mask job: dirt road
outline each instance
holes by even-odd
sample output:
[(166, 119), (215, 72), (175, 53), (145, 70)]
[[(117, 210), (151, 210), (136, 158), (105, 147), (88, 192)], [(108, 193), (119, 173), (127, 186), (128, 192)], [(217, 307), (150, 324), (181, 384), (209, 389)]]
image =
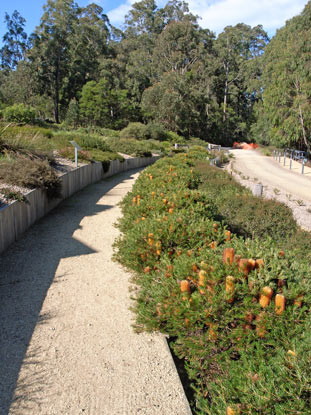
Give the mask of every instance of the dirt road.
[(301, 176), (301, 164), (294, 162), (293, 165), (292, 170), (289, 170), (289, 159), (287, 159), (285, 168), (283, 165), (283, 158), (280, 163), (271, 157), (262, 156), (259, 152), (251, 150), (231, 150), (230, 152), (235, 156), (234, 167), (245, 175), (258, 179), (263, 185), (267, 185), (278, 189), (284, 192), (289, 193), (298, 198), (307, 200), (311, 202), (311, 168), (305, 168), (305, 174)]
[(299, 224), (305, 229), (311, 230), (311, 168), (305, 167), (304, 175), (301, 174), (301, 164), (293, 160), (291, 171), (289, 168), (289, 159), (287, 158), (285, 167), (282, 158), (280, 163), (272, 157), (263, 156), (259, 151), (234, 149), (229, 151), (234, 155), (234, 159), (228, 168), (230, 172), (232, 168), (236, 178), (244, 185), (252, 189), (256, 183), (262, 183), (264, 187), (263, 196), (267, 198), (274, 198), (288, 205), (293, 211), (294, 216)]
[(129, 172), (91, 186), (64, 202), (49, 215), (32, 228), (20, 241), (0, 257), (0, 415), (23, 415), (190, 415), (190, 410), (164, 337), (160, 335), (135, 334), (131, 326), (134, 316), (130, 311), (129, 274), (116, 263), (112, 262), (112, 244), (119, 232), (113, 225), (120, 214), (117, 204), (130, 189), (137, 175)]

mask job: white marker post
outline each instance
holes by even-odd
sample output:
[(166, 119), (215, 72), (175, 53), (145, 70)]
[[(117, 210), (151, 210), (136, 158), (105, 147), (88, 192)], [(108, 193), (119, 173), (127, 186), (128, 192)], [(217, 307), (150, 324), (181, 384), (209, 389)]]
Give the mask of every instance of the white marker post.
[(301, 174), (304, 175), (304, 168), (306, 160), (307, 159), (303, 159), (302, 164), (302, 169)]
[(73, 145), (73, 146), (75, 149), (75, 159), (76, 169), (78, 166), (78, 151), (80, 151), (83, 149), (73, 140), (69, 142)]

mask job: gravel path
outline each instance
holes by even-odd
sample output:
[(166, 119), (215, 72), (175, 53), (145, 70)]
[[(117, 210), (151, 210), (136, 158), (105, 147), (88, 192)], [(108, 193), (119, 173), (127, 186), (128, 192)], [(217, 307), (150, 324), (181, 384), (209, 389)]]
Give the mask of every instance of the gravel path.
[(270, 199), (275, 199), (285, 204), (290, 207), (297, 222), (303, 229), (311, 231), (311, 167), (305, 167), (304, 175), (301, 174), (301, 164), (295, 161), (292, 164), (292, 170), (289, 169), (289, 159), (287, 158), (285, 167), (283, 164), (283, 159), (279, 162), (270, 157), (263, 156), (260, 152), (252, 150), (229, 150), (234, 155), (234, 159), (227, 168), (228, 171), (232, 171), (237, 180), (246, 187), (253, 189), (256, 183), (261, 183), (263, 186), (263, 197)]
[(135, 334), (132, 328), (133, 316), (130, 311), (129, 274), (117, 264), (111, 261), (112, 244), (119, 232), (113, 225), (121, 211), (116, 205), (130, 189), (138, 174), (128, 172), (89, 187), (65, 201), (49, 215), (32, 228), (24, 237), (0, 257), (0, 415), (76, 415), (80, 414), (103, 415), (187, 415), (191, 413), (164, 336), (159, 335)]

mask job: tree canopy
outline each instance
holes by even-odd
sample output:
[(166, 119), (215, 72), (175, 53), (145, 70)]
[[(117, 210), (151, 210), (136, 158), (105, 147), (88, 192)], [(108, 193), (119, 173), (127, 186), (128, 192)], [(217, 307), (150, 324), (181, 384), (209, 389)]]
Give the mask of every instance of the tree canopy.
[(164, 7), (158, 7), (156, 0), (144, 0), (133, 3), (124, 21), (123, 30), (113, 27), (103, 9), (94, 3), (82, 8), (72, 0), (47, 0), (39, 25), (28, 38), (24, 30), (25, 20), (17, 11), (4, 17), (7, 27), (1, 51), (0, 96), (4, 106), (16, 103), (32, 104), (44, 118), (54, 117), (56, 123), (66, 119), (67, 110), (75, 112), (75, 125), (95, 125), (119, 128), (130, 122), (156, 122), (177, 133), (188, 137), (193, 136), (228, 145), (237, 140), (251, 140), (283, 146), (295, 145), (309, 150), (311, 137), (310, 84), (310, 43), (311, 1), (307, 3), (302, 13), (287, 22), (270, 41), (262, 26), (251, 27), (243, 23), (227, 27), (217, 36), (209, 30), (200, 28), (198, 17), (190, 13), (188, 5), (184, 0), (169, 0)]
[(269, 142), (279, 146), (296, 146), (310, 150), (311, 146), (311, 63), (310, 59), (311, 47), (310, 41), (311, 31), (311, 2), (308, 2), (301, 14), (288, 21), (284, 27), (279, 30), (266, 49), (264, 56), (263, 85), (264, 89), (261, 116), (265, 118), (268, 123), (267, 133), (269, 137)]

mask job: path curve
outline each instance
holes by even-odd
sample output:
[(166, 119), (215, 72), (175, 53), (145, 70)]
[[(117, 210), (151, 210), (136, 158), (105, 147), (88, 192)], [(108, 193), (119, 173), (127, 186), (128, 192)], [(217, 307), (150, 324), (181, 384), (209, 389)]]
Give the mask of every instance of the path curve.
[(297, 222), (303, 229), (311, 231), (311, 167), (305, 167), (305, 175), (301, 174), (302, 165), (294, 160), (292, 163), (292, 170), (289, 169), (290, 161), (287, 157), (285, 167), (282, 158), (280, 163), (271, 157), (267, 157), (263, 155), (258, 151), (250, 150), (241, 150), (235, 149), (230, 151), (235, 157), (227, 168), (228, 171), (232, 171), (236, 179), (243, 185), (252, 189), (258, 183), (262, 183), (264, 189), (263, 193), (263, 197), (270, 199), (275, 199), (285, 204), (290, 207)]
[(256, 151), (252, 150), (231, 150), (230, 152), (234, 155), (235, 159), (233, 163), (235, 168), (246, 175), (256, 178), (264, 184), (278, 189), (284, 192), (290, 193), (299, 198), (307, 200), (311, 203), (311, 169), (306, 167), (305, 170), (305, 175), (301, 175), (301, 164), (294, 162), (292, 170), (289, 170), (289, 159), (287, 158), (285, 168), (283, 165), (283, 158), (280, 163), (271, 157), (267, 157)]
[(117, 204), (130, 189), (139, 173), (128, 172), (88, 187), (65, 201), (45, 218), (29, 230), (25, 236), (0, 257), (0, 415), (76, 415), (80, 414), (101, 415), (187, 415), (191, 413), (165, 339), (162, 335), (135, 334), (132, 327), (133, 316), (130, 310), (129, 275), (121, 266), (111, 261), (113, 242), (119, 232), (113, 225), (120, 214)]

